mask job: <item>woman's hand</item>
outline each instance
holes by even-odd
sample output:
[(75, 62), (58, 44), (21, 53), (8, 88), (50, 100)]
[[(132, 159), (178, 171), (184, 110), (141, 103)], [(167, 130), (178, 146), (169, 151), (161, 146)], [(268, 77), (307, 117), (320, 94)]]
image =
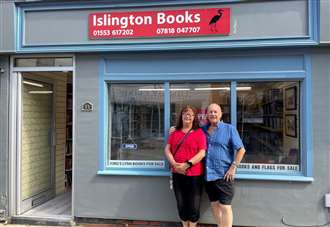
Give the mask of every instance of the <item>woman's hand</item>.
[(186, 163), (176, 163), (176, 165), (174, 165), (174, 168), (177, 173), (185, 175), (186, 174), (186, 170), (190, 167), (188, 165), (188, 168)]

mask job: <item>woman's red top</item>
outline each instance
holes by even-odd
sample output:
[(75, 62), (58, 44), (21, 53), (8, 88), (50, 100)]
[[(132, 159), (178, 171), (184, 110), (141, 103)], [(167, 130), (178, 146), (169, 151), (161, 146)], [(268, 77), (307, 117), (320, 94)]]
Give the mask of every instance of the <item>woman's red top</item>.
[[(185, 139), (176, 153), (174, 157), (175, 161), (179, 163), (183, 163), (189, 160), (195, 156), (199, 151), (203, 149), (206, 151), (207, 147), (206, 137), (204, 133), (201, 129), (197, 129), (190, 132), (190, 133)], [(167, 145), (169, 143), (172, 154), (173, 154), (176, 147), (180, 142), (185, 135), (184, 131), (177, 130), (169, 135)], [(186, 175), (189, 176), (198, 176), (204, 174), (204, 164), (201, 162), (197, 163), (187, 170)], [(175, 173), (175, 171), (172, 167), (172, 172)]]

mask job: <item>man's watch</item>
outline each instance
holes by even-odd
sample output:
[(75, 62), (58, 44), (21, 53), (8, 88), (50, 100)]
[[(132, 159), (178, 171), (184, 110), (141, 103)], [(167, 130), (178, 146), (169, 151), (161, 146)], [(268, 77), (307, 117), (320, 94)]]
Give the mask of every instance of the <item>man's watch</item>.
[(231, 165), (235, 166), (236, 168), (237, 166), (237, 165), (236, 161), (233, 161)]
[(191, 161), (187, 160), (186, 163), (190, 166), (187, 168), (191, 168), (193, 165), (193, 163)]

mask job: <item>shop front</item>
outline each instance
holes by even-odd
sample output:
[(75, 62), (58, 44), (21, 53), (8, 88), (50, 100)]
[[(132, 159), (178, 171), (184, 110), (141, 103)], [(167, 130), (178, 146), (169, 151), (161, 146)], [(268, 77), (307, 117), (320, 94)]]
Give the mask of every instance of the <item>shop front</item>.
[[(323, 122), (329, 122), (325, 112), (318, 111), (318, 108), (328, 108), (329, 104), (318, 99), (327, 93), (329, 85), (325, 85), (330, 73), (324, 58), (329, 60), (330, 52), (326, 47), (319, 49), (319, 1), (292, 1), (160, 1), (147, 3), (140, 1), (81, 3), (63, 2), (56, 4), (49, 2), (17, 3), (17, 43), (15, 55), (11, 56), (11, 91), (12, 125), (9, 140), (17, 146), (10, 151), (12, 169), (19, 177), (10, 179), (12, 187), (10, 198), (11, 215), (27, 218), (33, 209), (64, 193), (67, 212), (63, 215), (55, 214), (42, 217), (79, 221), (91, 218), (160, 221), (178, 221), (173, 193), (169, 187), (169, 172), (163, 149), (171, 126), (175, 125), (182, 107), (188, 104), (197, 107), (200, 124), (206, 124), (206, 108), (211, 103), (221, 104), (224, 121), (236, 126), (246, 148), (246, 154), (238, 169), (236, 181), (236, 195), (233, 203), (235, 224), (245, 226), (281, 226), (285, 223), (301, 225), (323, 223), (329, 218), (328, 209), (321, 203), (330, 186), (329, 175), (323, 171), (330, 166), (326, 133), (330, 131)], [(206, 195), (203, 195), (201, 223), (214, 223)], [(35, 177), (37, 175), (39, 188), (35, 188)], [(321, 176), (326, 176), (328, 181), (322, 181)], [(38, 153), (30, 150), (37, 147)]]

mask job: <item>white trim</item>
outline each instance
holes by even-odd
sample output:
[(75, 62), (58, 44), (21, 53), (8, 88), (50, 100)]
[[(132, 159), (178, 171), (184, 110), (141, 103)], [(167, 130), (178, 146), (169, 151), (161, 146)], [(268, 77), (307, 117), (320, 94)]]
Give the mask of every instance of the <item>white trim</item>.
[(59, 72), (66, 71), (73, 71), (73, 67), (69, 66), (71, 67), (15, 67), (13, 68), (13, 72), (38, 72), (47, 71), (56, 72), (61, 71)]
[(16, 143), (17, 144), (15, 154), (16, 152), (16, 171), (17, 169), (16, 176), (16, 196), (17, 200), (16, 203), (17, 209), (17, 213), (15, 214), (19, 214), (22, 212), (21, 209), (21, 157), (21, 145), (22, 133), (21, 135), (22, 129), (22, 120), (23, 122), (22, 115), (22, 77), (21, 73), (18, 72), (16, 76), (17, 76), (16, 83), (17, 81), (17, 86), (16, 84), (17, 90), (16, 92), (17, 96), (17, 104), (16, 109), (17, 107), (16, 116), (16, 123), (17, 121), (16, 130), (17, 135), (16, 140), (17, 138)]
[(8, 212), (9, 216), (16, 215), (17, 210), (16, 207), (17, 207), (16, 200), (17, 202), (16, 187), (17, 183), (16, 180), (17, 172), (16, 165), (17, 153), (16, 155), (17, 147), (16, 143), (17, 139), (17, 123), (16, 119), (17, 111), (17, 74), (12, 72), (12, 61), (10, 64), (11, 73), (10, 74), (10, 84), (9, 117), (9, 162), (9, 208)]
[(74, 54), (72, 57), (73, 62), (72, 79), (72, 167), (71, 194), (72, 192), (71, 201), (71, 221), (73, 224), (74, 220), (74, 208), (75, 196), (75, 171), (76, 167), (75, 163), (76, 158), (75, 151), (75, 136), (76, 132), (75, 134), (76, 110), (76, 103), (75, 99), (76, 95), (76, 73), (75, 75), (76, 69), (76, 57)]

